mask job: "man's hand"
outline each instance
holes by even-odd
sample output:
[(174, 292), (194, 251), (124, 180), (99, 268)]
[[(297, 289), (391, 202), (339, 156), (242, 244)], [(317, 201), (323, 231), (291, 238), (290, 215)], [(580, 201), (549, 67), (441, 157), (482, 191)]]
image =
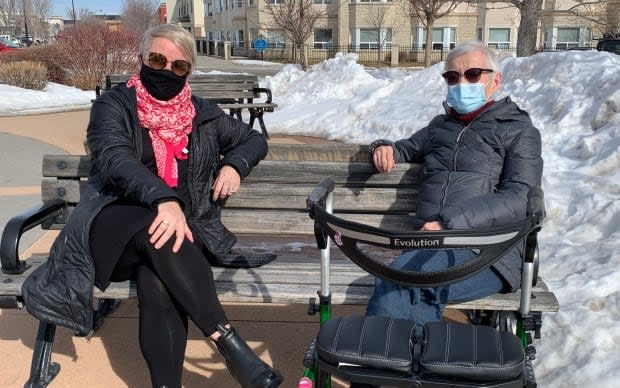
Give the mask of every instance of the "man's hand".
[(373, 161), (375, 166), (379, 172), (390, 172), (395, 168), (396, 164), (394, 160), (394, 151), (392, 146), (386, 145), (376, 147), (373, 153)]
[(230, 165), (224, 165), (220, 170), (212, 188), (213, 189), (213, 193), (212, 197), (214, 201), (219, 199), (223, 199), (228, 197), (235, 193), (239, 189), (241, 180), (239, 173)]
[(172, 250), (175, 254), (178, 252), (185, 238), (194, 243), (193, 235), (188, 225), (184, 214), (178, 202), (174, 200), (159, 203), (157, 207), (158, 214), (149, 228), (148, 232), (151, 236), (149, 240), (156, 249), (160, 249), (175, 233), (176, 237)]
[(432, 221), (430, 222), (426, 222), (422, 227), (420, 230), (427, 231), (439, 231), (443, 229), (441, 223), (437, 221)]

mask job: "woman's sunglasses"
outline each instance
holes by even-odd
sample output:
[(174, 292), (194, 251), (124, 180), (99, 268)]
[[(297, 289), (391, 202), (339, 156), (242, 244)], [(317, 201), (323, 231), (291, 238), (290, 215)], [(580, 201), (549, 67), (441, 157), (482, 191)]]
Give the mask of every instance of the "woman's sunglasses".
[(482, 73), (491, 73), (495, 71), (490, 69), (474, 68), (468, 69), (462, 74), (456, 71), (445, 71), (442, 75), (448, 85), (455, 85), (459, 82), (461, 75), (463, 75), (468, 83), (476, 83), (480, 80)]
[(156, 70), (160, 70), (165, 68), (168, 63), (171, 63), (171, 69), (173, 73), (180, 77), (184, 77), (191, 73), (191, 63), (184, 60), (180, 60), (168, 61), (167, 57), (162, 54), (154, 52), (148, 52), (148, 66)]

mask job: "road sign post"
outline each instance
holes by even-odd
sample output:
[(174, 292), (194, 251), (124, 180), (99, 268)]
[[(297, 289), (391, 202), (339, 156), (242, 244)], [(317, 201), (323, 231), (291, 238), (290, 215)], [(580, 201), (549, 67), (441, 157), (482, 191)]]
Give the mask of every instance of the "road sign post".
[(254, 49), (259, 52), (261, 56), (261, 60), (263, 60), (263, 54), (264, 50), (268, 47), (268, 42), (267, 40), (262, 38), (259, 38), (254, 41)]

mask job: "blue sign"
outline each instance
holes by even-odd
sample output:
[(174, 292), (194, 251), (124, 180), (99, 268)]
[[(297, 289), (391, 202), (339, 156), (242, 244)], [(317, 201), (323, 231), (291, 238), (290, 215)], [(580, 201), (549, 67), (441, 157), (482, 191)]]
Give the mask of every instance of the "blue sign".
[(262, 38), (259, 38), (254, 41), (254, 49), (260, 52), (264, 51), (268, 46), (268, 42), (267, 40)]

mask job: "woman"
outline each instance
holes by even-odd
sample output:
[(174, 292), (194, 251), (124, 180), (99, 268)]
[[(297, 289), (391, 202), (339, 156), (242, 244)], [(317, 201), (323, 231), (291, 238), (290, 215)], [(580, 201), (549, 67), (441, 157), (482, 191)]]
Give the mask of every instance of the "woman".
[(236, 193), (241, 181), (267, 153), (266, 139), (245, 124), (232, 118), (212, 103), (193, 96), (187, 80), (195, 61), (194, 38), (182, 28), (171, 25), (159, 25), (147, 31), (140, 50), (141, 69), (128, 82), (111, 89), (98, 98), (92, 108), (86, 137), (93, 158), (87, 187), (69, 222), (53, 245), (48, 263), (32, 274), (24, 284), (23, 293), (29, 312), (37, 318), (74, 329), (81, 335), (92, 334), (92, 284), (103, 290), (113, 281), (136, 280), (139, 305), (139, 337), (141, 349), (148, 366), (153, 387), (180, 387), (187, 336), (188, 316), (213, 341), (225, 358), (230, 372), (242, 387), (277, 387), (282, 381), (281, 374), (260, 360), (230, 325), (216, 294), (212, 271), (206, 256), (227, 253), (235, 241), (234, 236), (221, 224), (218, 201)]

